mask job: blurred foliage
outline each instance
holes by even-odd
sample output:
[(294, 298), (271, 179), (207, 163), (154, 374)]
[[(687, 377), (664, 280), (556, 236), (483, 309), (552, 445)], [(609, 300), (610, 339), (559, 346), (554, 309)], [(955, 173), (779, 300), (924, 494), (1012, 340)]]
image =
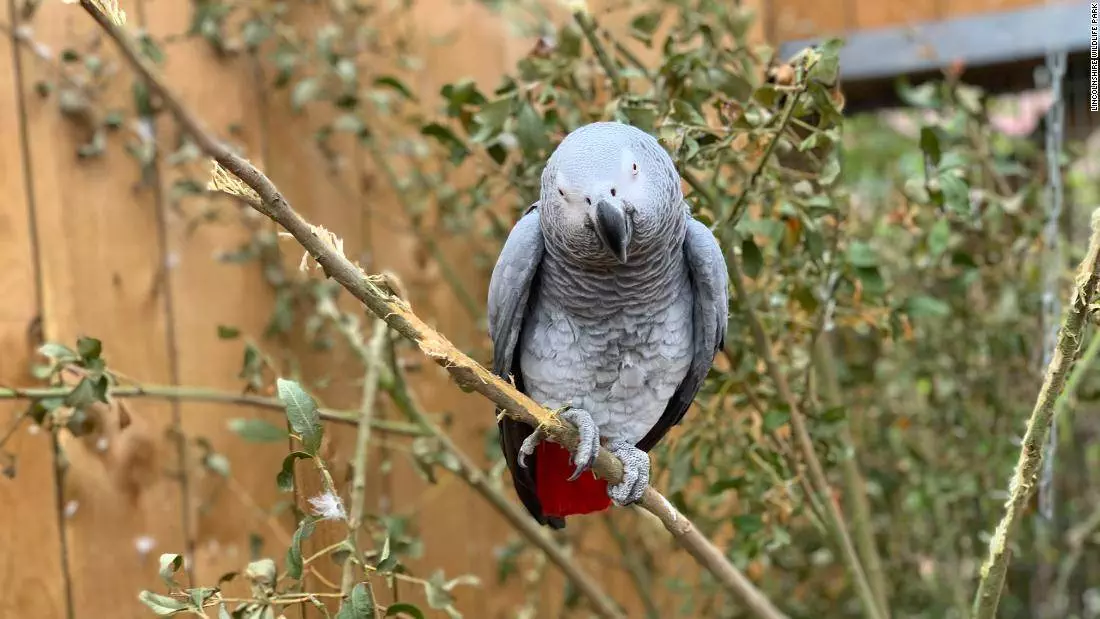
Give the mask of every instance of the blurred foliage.
[[(395, 192), (408, 229), (432, 256), (460, 307), (480, 322), (488, 271), (512, 223), (537, 196), (541, 166), (567, 131), (594, 120), (619, 119), (654, 133), (678, 163), (692, 211), (744, 265), (749, 297), (733, 298), (727, 344), (687, 420), (654, 453), (655, 483), (792, 617), (857, 617), (861, 611), (819, 507), (804, 492), (803, 464), (792, 449), (787, 411), (754, 348), (745, 312), (760, 315), (810, 424), (839, 500), (858, 494), (871, 505), (866, 524), (847, 513), (854, 537), (870, 540), (877, 549), (893, 617), (965, 617), (993, 524), (1000, 514), (1023, 423), (1040, 384), (1041, 325), (1044, 153), (1034, 137), (1001, 134), (990, 121), (1001, 103), (952, 76), (915, 86), (899, 81), (903, 110), (846, 117), (836, 80), (838, 40), (781, 60), (769, 46), (751, 44), (752, 11), (718, 0), (650, 0), (565, 16), (538, 2), (489, 2), (532, 47), (491, 91), (466, 78), (428, 94), (412, 87), (421, 68), (409, 3), (331, 2), (303, 18), (290, 3), (196, 0), (188, 36), (204, 38), (224, 59), (260, 58), (278, 95), (316, 120), (311, 139), (336, 164), (347, 154), (331, 145), (341, 135), (350, 136)], [(1100, 568), (1081, 548), (1095, 545), (1097, 494), (1089, 472), (1100, 469), (1094, 426), (1073, 419), (1061, 438), (1056, 536), (1026, 533), (1013, 543), (1015, 559), (1001, 617), (1032, 617), (1040, 599), (1071, 599), (1066, 617), (1100, 617), (1100, 590), (1082, 576)], [(710, 577), (681, 562), (669, 539), (643, 521), (614, 514), (604, 517), (621, 552), (604, 567), (627, 572), (637, 595), (651, 617), (745, 617)], [(245, 217), (254, 235), (225, 261), (259, 260), (278, 296), (266, 336), (302, 334), (321, 351), (345, 345), (337, 335), (354, 317), (337, 309), (337, 287), (285, 269), (274, 234)], [(545, 564), (519, 541), (497, 549), (498, 581), (533, 591)], [(172, 198), (203, 203), (194, 226), (224, 215), (209, 197), (204, 170), (194, 168), (172, 188)], [(248, 341), (241, 376), (254, 393), (271, 388), (277, 363)], [(817, 361), (836, 372), (841, 402), (829, 402), (811, 354), (820, 338), (832, 353)], [(410, 453), (415, 469), (434, 484), (439, 447), (423, 440)], [(122, 119), (116, 111), (94, 113), (86, 155)], [(71, 50), (61, 60), (89, 74), (81, 81), (97, 84), (97, 56)], [(494, 435), (485, 436), (495, 487), (507, 488)], [(1095, 372), (1085, 374), (1069, 403), (1100, 396)], [(192, 145), (175, 144), (168, 162), (185, 168), (198, 162)], [(454, 271), (453, 262), (473, 263), (483, 274), (474, 291)], [(94, 369), (74, 392), (93, 399), (106, 390)], [(840, 465), (852, 458), (867, 487), (852, 488)], [(157, 111), (135, 86), (137, 121)], [(257, 441), (281, 428), (238, 425)], [(1089, 196), (1089, 176), (1077, 170), (1072, 178), (1079, 194)], [(45, 96), (72, 80), (63, 75), (38, 89)], [(401, 525), (405, 546), (418, 555), (418, 539)], [(59, 402), (39, 399), (37, 408), (47, 412)], [(578, 545), (583, 525), (565, 532)], [(149, 39), (150, 57), (165, 53)], [(567, 588), (569, 604), (585, 603)]]

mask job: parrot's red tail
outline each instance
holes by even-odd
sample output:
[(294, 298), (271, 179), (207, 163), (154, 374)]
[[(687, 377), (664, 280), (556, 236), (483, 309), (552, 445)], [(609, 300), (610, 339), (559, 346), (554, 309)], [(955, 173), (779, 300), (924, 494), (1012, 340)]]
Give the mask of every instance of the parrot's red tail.
[(598, 478), (590, 471), (586, 471), (576, 480), (568, 481), (574, 470), (570, 452), (558, 444), (548, 441), (541, 441), (536, 448), (536, 491), (543, 513), (548, 516), (560, 517), (598, 512), (610, 507), (611, 501), (607, 493), (607, 482)]

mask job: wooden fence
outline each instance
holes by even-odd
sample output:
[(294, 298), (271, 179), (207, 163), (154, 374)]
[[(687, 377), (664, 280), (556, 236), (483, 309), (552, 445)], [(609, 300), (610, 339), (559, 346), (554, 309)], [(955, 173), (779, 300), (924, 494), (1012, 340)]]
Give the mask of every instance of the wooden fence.
[[(39, 54), (55, 55), (71, 41), (86, 41), (96, 30), (81, 10), (52, 0), (43, 3), (28, 32), (19, 22), (22, 2), (10, 0), (0, 53), (0, 386), (34, 386), (29, 369), (34, 351), (43, 339), (71, 344), (82, 334), (101, 338), (110, 365), (143, 383), (196, 385), (229, 391), (240, 390), (241, 342), (218, 339), (217, 326), (230, 325), (259, 340), (275, 301), (257, 266), (220, 264), (214, 257), (246, 240), (236, 223), (210, 223), (190, 232), (184, 214), (170, 204), (169, 190), (178, 172), (163, 163), (177, 131), (167, 120), (155, 127), (162, 148), (143, 171), (125, 150), (129, 125), (110, 139), (102, 157), (79, 159), (74, 152), (87, 135), (59, 113), (57, 96), (42, 96), (38, 82), (52, 70)], [(14, 478), (0, 477), (0, 619), (122, 618), (151, 616), (135, 599), (140, 588), (158, 588), (157, 557), (162, 552), (186, 552), (196, 584), (209, 584), (250, 560), (250, 535), (261, 533), (267, 551), (280, 558), (292, 522), (266, 511), (286, 498), (272, 483), (286, 447), (248, 444), (226, 429), (228, 418), (278, 414), (229, 404), (168, 403), (149, 398), (123, 402), (132, 425), (120, 433), (118, 419), (109, 417), (95, 436), (53, 444), (48, 433), (21, 426), (7, 445), (18, 456)], [(247, 62), (224, 63), (205, 42), (185, 39), (169, 45), (164, 74), (213, 129), (233, 128), (235, 137), (309, 219), (341, 234), (348, 252), (370, 270), (392, 269), (415, 286), (415, 308), (453, 338), (473, 342), (482, 335), (454, 307), (431, 262), (422, 260), (414, 237), (393, 231), (379, 214), (396, 211), (384, 183), (364, 182), (377, 173), (346, 147), (343, 167), (335, 169), (309, 139), (311, 118), (292, 113), (284, 95), (268, 93), (271, 78)], [(460, 606), (472, 618), (503, 617), (521, 596), (495, 587), (493, 549), (508, 539), (505, 522), (460, 483), (445, 483), (430, 491), (407, 465), (371, 475), (372, 506), (399, 510), (417, 502), (424, 517), (425, 566), (440, 567), (450, 576), (471, 572), (483, 578), (483, 587), (459, 592)], [(477, 3), (418, 2), (417, 25), (427, 34), (456, 33), (458, 38), (446, 47), (425, 46), (423, 56), (430, 70), (419, 78), (419, 92), (435, 93), (444, 82), (468, 75), (487, 88), (531, 46), (508, 35), (502, 23)], [(836, 15), (849, 15), (856, 4), (877, 14), (838, 26), (867, 26), (902, 20), (923, 6), (958, 8), (945, 1), (843, 3), (844, 11), (806, 0), (785, 0), (776, 18), (785, 39), (809, 33), (787, 25), (792, 14), (822, 31), (837, 27)], [(453, 411), (457, 440), (480, 458), (484, 431), (492, 422), (489, 405), (475, 396), (461, 394), (428, 368), (417, 384), (426, 409)], [(192, 4), (179, 0), (130, 0), (123, 3), (133, 22), (159, 38), (187, 30)], [(229, 483), (200, 466), (195, 437), (204, 437), (232, 466)], [(300, 343), (288, 343), (301, 353), (307, 377), (354, 365), (353, 359), (330, 359), (323, 365)], [(352, 379), (322, 393), (327, 402), (353, 408), (359, 397)], [(103, 95), (113, 105), (130, 106), (132, 79), (124, 72)], [(351, 434), (336, 429), (327, 450), (338, 466), (346, 461)], [(560, 603), (561, 578), (547, 569), (545, 617)], [(26, 404), (0, 400), (0, 429)], [(604, 584), (613, 592), (626, 588), (626, 576), (617, 574)], [(467, 268), (471, 290), (483, 299), (484, 283), (474, 278)], [(288, 262), (300, 256), (289, 246)]]

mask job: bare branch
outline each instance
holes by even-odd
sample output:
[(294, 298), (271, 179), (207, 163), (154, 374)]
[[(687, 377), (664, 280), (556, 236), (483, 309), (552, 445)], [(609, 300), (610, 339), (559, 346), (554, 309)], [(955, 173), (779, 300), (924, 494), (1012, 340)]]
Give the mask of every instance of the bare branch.
[(1010, 540), (1036, 488), (1037, 476), (1042, 464), (1043, 450), (1055, 412), (1057, 401), (1064, 389), (1070, 368), (1081, 346), (1083, 330), (1091, 309), (1091, 303), (1100, 285), (1100, 208), (1092, 214), (1092, 231), (1088, 251), (1080, 265), (1068, 307), (1059, 331), (1056, 348), (1049, 364), (1035, 406), (1027, 424), (1017, 464), (1009, 486), (1010, 495), (1005, 505), (1005, 512), (990, 541), (989, 554), (981, 569), (981, 577), (973, 605), (972, 616), (976, 619), (991, 619), (995, 617), (1011, 557), (1009, 550)]
[[(236, 393), (205, 388), (148, 384), (128, 386), (118, 386), (107, 389), (109, 398), (129, 399), (136, 398), (147, 398), (177, 401), (220, 403), (254, 407), (280, 412), (285, 409), (285, 405), (277, 399), (254, 395)], [(14, 388), (0, 387), (0, 400), (24, 400), (31, 401), (49, 398), (64, 398), (70, 394), (74, 387), (54, 387)], [(391, 434), (410, 436), (419, 436), (424, 433), (415, 426), (404, 423), (381, 420), (371, 420), (371, 426), (375, 430)], [(332, 409), (320, 409), (321, 419), (331, 422), (352, 425), (359, 423), (357, 413)], [(1, 447), (4, 440), (0, 440)]]

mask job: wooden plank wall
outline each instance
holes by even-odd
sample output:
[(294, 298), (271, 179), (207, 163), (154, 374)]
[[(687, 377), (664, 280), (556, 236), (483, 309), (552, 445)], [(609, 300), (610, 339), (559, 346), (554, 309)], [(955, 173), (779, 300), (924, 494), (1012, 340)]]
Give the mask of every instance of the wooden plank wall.
[(773, 0), (767, 3), (764, 12), (765, 31), (769, 40), (782, 42), (824, 35), (840, 34), (857, 30), (907, 25), (919, 22), (939, 20), (980, 13), (1010, 10), (1043, 4), (1043, 0)]
[[(28, 369), (33, 350), (43, 338), (70, 343), (83, 334), (104, 339), (109, 364), (142, 382), (237, 389), (242, 343), (218, 339), (218, 325), (235, 325), (245, 336), (259, 340), (274, 300), (256, 267), (219, 264), (214, 255), (236, 248), (245, 235), (233, 220), (188, 229), (195, 207), (173, 205), (168, 194), (181, 171), (164, 163), (179, 136), (166, 119), (140, 130), (154, 131), (163, 147), (144, 175), (124, 149), (125, 139), (112, 138), (103, 157), (80, 161), (74, 151), (88, 136), (59, 114), (57, 97), (41, 97), (35, 86), (48, 69), (37, 55), (44, 49), (55, 55), (70, 42), (88, 43), (95, 30), (79, 10), (56, 1), (44, 2), (28, 31), (42, 48), (12, 35), (21, 27), (21, 0), (6, 0), (0, 23), (0, 210), (0, 386), (33, 385)], [(117, 408), (107, 412), (95, 436), (53, 444), (47, 434), (20, 427), (8, 445), (17, 455), (15, 478), (0, 477), (0, 619), (92, 619), (149, 617), (135, 599), (139, 588), (157, 588), (156, 558), (160, 552), (187, 552), (193, 582), (207, 584), (248, 561), (251, 534), (262, 534), (269, 549), (285, 545), (289, 518), (271, 518), (265, 511), (287, 496), (277, 494), (272, 479), (285, 447), (244, 444), (225, 427), (227, 418), (273, 415), (236, 406), (137, 400), (127, 403), (132, 425), (120, 434)], [(392, 269), (414, 285), (414, 305), (456, 341), (476, 342), (478, 334), (428, 266), (415, 239), (400, 229), (401, 209), (373, 165), (349, 144), (336, 144), (345, 164), (335, 171), (309, 138), (312, 118), (291, 113), (284, 94), (267, 92), (269, 80), (253, 62), (223, 63), (204, 42), (183, 41), (170, 44), (163, 72), (212, 129), (231, 138), (273, 177), (309, 219), (341, 233), (348, 252), (372, 271)], [(389, 473), (372, 475), (371, 502), (380, 511), (399, 510), (426, 496), (425, 566), (442, 567), (449, 576), (472, 571), (483, 577), (484, 589), (460, 591), (460, 606), (473, 618), (505, 616), (520, 594), (496, 590), (489, 552), (506, 539), (507, 527), (482, 501), (455, 482), (425, 496), (426, 485), (407, 467), (395, 465)], [(443, 83), (468, 75), (489, 90), (531, 43), (510, 38), (505, 27), (477, 3), (424, 0), (416, 8), (427, 67), (416, 86), (431, 99)], [(772, 40), (1011, 7), (1024, 0), (829, 0), (785, 0), (770, 5)], [(454, 412), (456, 437), (479, 459), (490, 410), (480, 398), (459, 393), (430, 366), (417, 380), (425, 408)], [(131, 21), (159, 38), (187, 30), (191, 4), (178, 0), (123, 0)], [(203, 437), (230, 460), (231, 474), (226, 480), (199, 466), (195, 437)], [(354, 407), (359, 399), (353, 371), (321, 393), (327, 402)], [(107, 103), (133, 111), (130, 73), (122, 71), (106, 94)], [(352, 434), (334, 429), (328, 448), (342, 482)], [(289, 342), (306, 359), (305, 378), (331, 374), (333, 365), (311, 365), (303, 343)], [(0, 402), (0, 429), (21, 410), (14, 402)], [(605, 583), (616, 598), (627, 602), (625, 575)], [(485, 295), (471, 268), (461, 273), (478, 299)], [(458, 36), (447, 48), (428, 47), (426, 41), (445, 34)], [(546, 595), (542, 616), (557, 616), (557, 595)], [(545, 591), (560, 591), (561, 580), (550, 568)], [(340, 533), (320, 531), (316, 545)], [(299, 494), (315, 493), (316, 485), (306, 481)], [(303, 21), (311, 18), (307, 7), (295, 7)], [(356, 367), (348, 358), (336, 366)]]

